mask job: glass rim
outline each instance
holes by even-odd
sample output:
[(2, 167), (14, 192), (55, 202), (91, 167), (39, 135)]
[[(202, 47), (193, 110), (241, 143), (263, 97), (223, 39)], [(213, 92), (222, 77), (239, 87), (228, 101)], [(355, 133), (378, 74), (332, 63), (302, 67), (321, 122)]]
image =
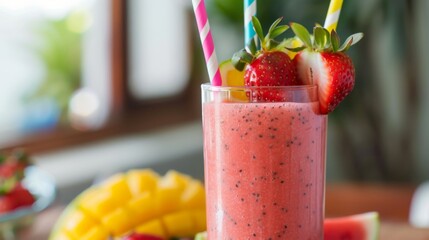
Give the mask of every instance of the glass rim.
[(280, 86), (214, 86), (210, 83), (204, 83), (200, 85), (203, 90), (216, 91), (229, 91), (227, 90), (234, 91), (243, 91), (269, 89), (278, 90), (293, 91), (308, 90), (317, 89), (317, 85), (314, 84), (310, 85), (300, 85)]

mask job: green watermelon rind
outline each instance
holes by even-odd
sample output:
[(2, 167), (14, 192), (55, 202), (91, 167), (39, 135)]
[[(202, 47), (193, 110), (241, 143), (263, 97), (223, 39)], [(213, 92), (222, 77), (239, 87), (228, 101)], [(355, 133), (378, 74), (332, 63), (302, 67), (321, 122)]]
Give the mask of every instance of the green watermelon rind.
[(379, 238), (380, 223), (379, 214), (376, 212), (367, 212), (369, 213), (365, 213), (357, 215), (351, 217), (351, 219), (353, 219), (364, 224), (366, 232), (367, 232), (367, 238), (365, 239), (372, 240), (378, 240)]

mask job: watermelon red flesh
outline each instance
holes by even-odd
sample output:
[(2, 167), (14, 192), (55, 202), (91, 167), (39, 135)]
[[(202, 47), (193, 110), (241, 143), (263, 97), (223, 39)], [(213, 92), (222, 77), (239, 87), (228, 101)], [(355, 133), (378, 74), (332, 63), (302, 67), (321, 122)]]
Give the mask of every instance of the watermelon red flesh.
[(379, 220), (377, 212), (372, 212), (345, 217), (335, 218), (331, 218), (325, 219), (324, 224), (324, 240), (378, 240)]

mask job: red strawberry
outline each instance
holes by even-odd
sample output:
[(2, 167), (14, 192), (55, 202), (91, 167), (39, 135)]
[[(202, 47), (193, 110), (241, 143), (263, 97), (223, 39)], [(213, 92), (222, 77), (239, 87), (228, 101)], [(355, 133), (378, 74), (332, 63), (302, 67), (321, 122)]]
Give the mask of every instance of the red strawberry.
[(24, 172), (25, 168), (29, 165), (29, 161), (28, 157), (24, 152), (20, 150), (16, 150), (11, 154), (6, 156), (4, 155), (0, 155), (0, 194), (4, 194), (8, 193), (15, 187), (16, 183), (20, 182), (24, 177)]
[(15, 202), (10, 196), (6, 195), (7, 196), (1, 196), (0, 199), (0, 214), (8, 213), (16, 208), (16, 204)]
[(272, 52), (263, 52), (247, 66), (244, 78), (246, 86), (282, 86), (295, 85), (299, 84), (296, 77), (296, 69), (288, 55), (286, 53), (278, 51)]
[(283, 98), (281, 94), (276, 90), (275, 86), (280, 86), (301, 85), (302, 83), (297, 79), (296, 68), (288, 55), (282, 50), (284, 49), (283, 42), (278, 42), (273, 39), (287, 30), (289, 26), (277, 26), (282, 19), (280, 18), (275, 21), (270, 28), (266, 36), (264, 38), (261, 25), (256, 17), (253, 17), (252, 22), (259, 39), (261, 46), (261, 50), (256, 51), (256, 42), (252, 41), (250, 46), (246, 49), (244, 49), (234, 55), (232, 61), (235, 67), (241, 71), (245, 68), (244, 84), (247, 86), (268, 87), (266, 90), (257, 90), (252, 93), (252, 101), (281, 101)]
[(162, 240), (164, 239), (156, 236), (145, 234), (134, 233), (124, 238), (124, 240)]
[(8, 195), (11, 199), (12, 198), (16, 205), (16, 207), (24, 207), (31, 206), (35, 201), (35, 200), (34, 196), (30, 193), (28, 189), (27, 189), (19, 183), (15, 187)]
[(364, 36), (360, 32), (349, 37), (344, 44), (340, 47), (339, 38), (335, 31), (332, 31), (331, 34), (325, 29), (321, 27), (314, 27), (313, 38), (311, 38), (309, 32), (302, 26), (296, 23), (292, 23), (291, 27), (299, 39), (304, 43), (305, 49), (301, 51), (304, 48), (299, 48), (300, 52), (295, 57), (293, 61), (297, 67), (298, 77), (306, 84), (314, 84), (318, 85), (318, 90), (320, 106), (320, 110), (323, 115), (333, 111), (344, 98), (353, 90), (355, 82), (355, 73), (354, 66), (351, 59), (344, 52), (351, 46), (359, 41)]
[(18, 162), (7, 162), (1, 165), (0, 166), (0, 178), (7, 178), (12, 177), (16, 175), (18, 176), (23, 175), (23, 172), (26, 166)]

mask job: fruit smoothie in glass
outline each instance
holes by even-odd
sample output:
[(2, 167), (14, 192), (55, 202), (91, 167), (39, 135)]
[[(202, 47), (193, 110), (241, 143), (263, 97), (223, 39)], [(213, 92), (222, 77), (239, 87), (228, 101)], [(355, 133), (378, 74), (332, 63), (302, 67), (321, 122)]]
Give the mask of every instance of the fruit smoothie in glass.
[[(230, 239), (234, 240), (253, 239), (294, 239), (317, 240), (322, 239), (323, 233), (326, 140), (327, 116), (319, 114), (319, 103), (317, 97), (317, 87), (313, 85), (265, 88), (255, 87), (218, 87), (202, 84), (205, 173), (207, 216), (207, 231), (209, 240), (217, 240)], [(253, 96), (263, 94), (268, 91), (277, 95), (276, 101), (251, 100)]]

